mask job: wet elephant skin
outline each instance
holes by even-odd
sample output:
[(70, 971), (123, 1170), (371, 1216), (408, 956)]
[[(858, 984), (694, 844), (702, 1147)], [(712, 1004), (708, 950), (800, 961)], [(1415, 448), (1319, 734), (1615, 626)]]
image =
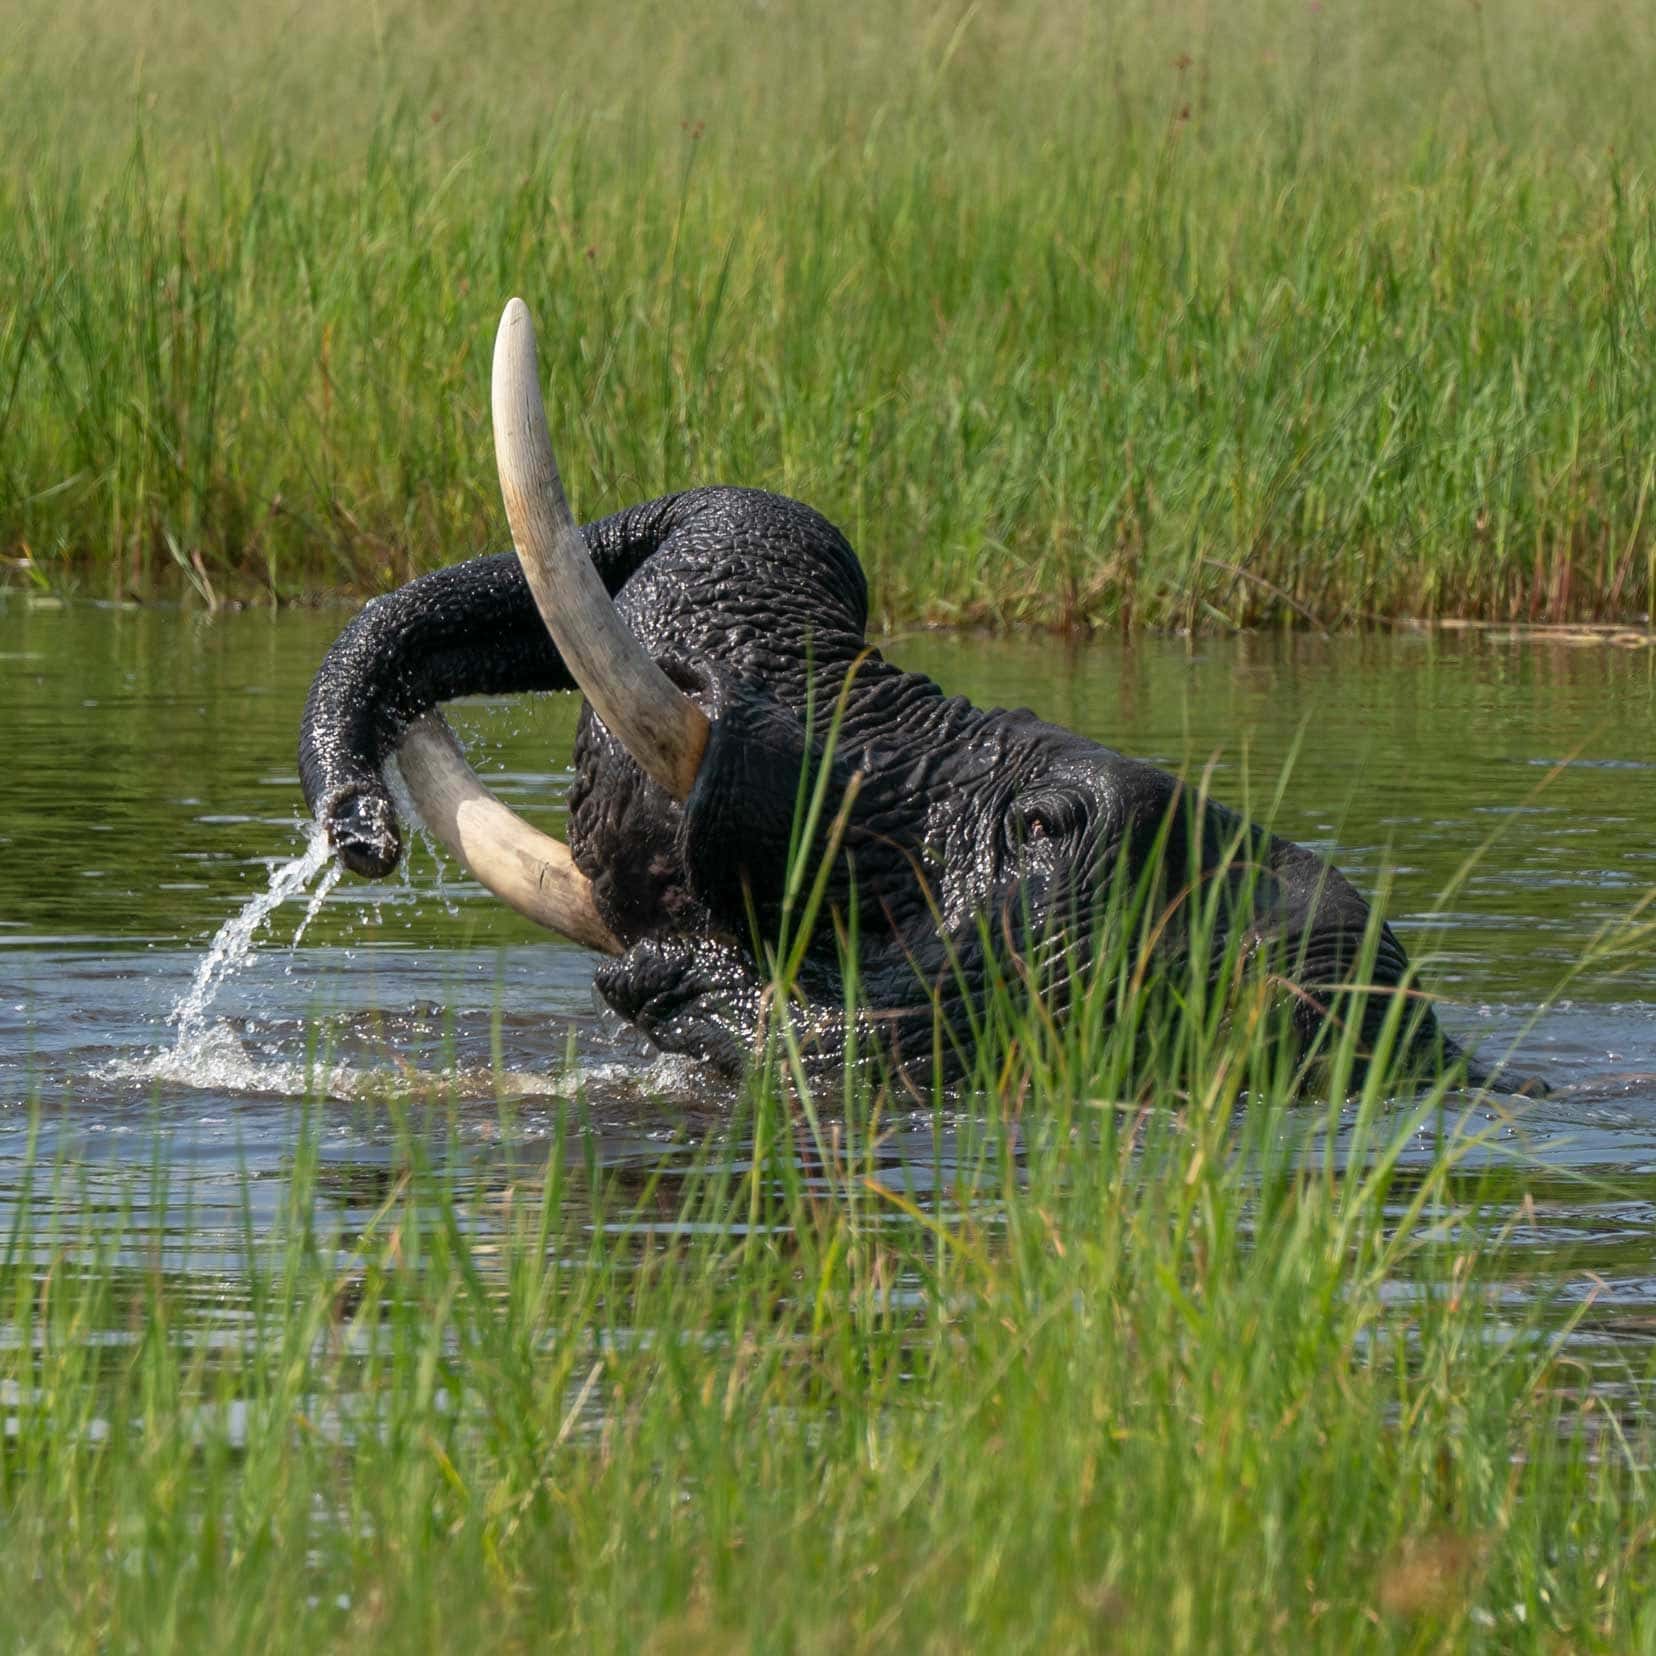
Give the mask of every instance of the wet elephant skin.
[[(597, 968), (602, 997), (658, 1045), (739, 1073), (753, 1052), (771, 981), (756, 940), (774, 940), (781, 925), (800, 803), (817, 784), (831, 725), (835, 732), (811, 863), (832, 849), (823, 914), (804, 954), (792, 1018), (809, 1052), (832, 1063), (844, 1048), (843, 935), (855, 924), (860, 1052), (875, 1053), (915, 1078), (957, 1073), (969, 1060), (969, 1029), (992, 984), (1045, 960), (1044, 990), (1062, 1004), (1067, 981), (1087, 958), (1089, 922), (1114, 883), (1151, 878), (1163, 904), (1211, 879), (1235, 894), (1217, 930), (1243, 952), (1267, 952), (1288, 980), (1287, 1019), (1301, 1039), (1312, 1037), (1355, 970), (1371, 920), (1367, 902), (1317, 855), (1257, 828), (1163, 772), (1017, 710), (981, 709), (888, 662), (866, 643), (867, 584), (843, 535), (807, 505), (759, 491), (717, 486), (664, 497), (585, 526), (582, 532), (607, 589), (643, 645), (713, 718), (706, 759), (683, 806), (649, 781), (587, 707), (577, 733), (568, 843), (624, 953)], [(348, 868), (381, 877), (397, 865), (401, 840), (382, 770), (409, 721), (450, 697), (577, 688), (541, 623), (514, 555), (503, 553), (435, 572), (367, 605), (325, 656), (305, 709), (299, 754), (304, 791)], [(1363, 979), (1371, 992), (1405, 984), (1408, 964), (1391, 930), (1382, 927)], [(1458, 1056), (1421, 1002), (1412, 1049), (1434, 1063)], [(1350, 997), (1367, 1026), (1384, 1018), (1386, 995)], [(1162, 928), (1170, 958), (1181, 946), (1177, 923)]]

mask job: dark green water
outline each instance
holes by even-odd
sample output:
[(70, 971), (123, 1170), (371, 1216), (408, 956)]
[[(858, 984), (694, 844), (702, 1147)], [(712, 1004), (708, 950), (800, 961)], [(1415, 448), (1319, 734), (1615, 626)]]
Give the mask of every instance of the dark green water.
[[(276, 910), (246, 967), (227, 976), (180, 1042), (171, 1015), (187, 995), (209, 942), (307, 844), (293, 748), (306, 686), (343, 613), (226, 616), (37, 605), (13, 595), (0, 615), (0, 1204), (22, 1175), (34, 1104), (42, 1151), (111, 1179), (155, 1150), (190, 1177), (199, 1224), (239, 1214), (246, 1167), (275, 1212), (300, 1099), (318, 1074), (341, 1202), (392, 1153), (374, 1083), (425, 1071), (459, 1094), (454, 1129), (484, 1155), (499, 1153), (501, 1093), (513, 1096), (514, 1133), (532, 1141), (554, 1118), (572, 1052), (609, 1157), (650, 1160), (718, 1123), (723, 1095), (685, 1065), (664, 1066), (594, 1012), (590, 957), (520, 922), (421, 848), (388, 887), (345, 881), (328, 887), (297, 947), (292, 941), (319, 882)], [(1601, 948), (1656, 883), (1656, 650), (1500, 641), (1463, 635), (1060, 644), (929, 637), (893, 641), (889, 653), (986, 703), (1023, 704), (1119, 748), (1174, 765), (1211, 763), (1220, 797), (1267, 802), (1281, 785), (1280, 829), (1329, 851), (1365, 887), (1390, 878), (1394, 921), (1448, 1000), (1445, 1023), (1489, 1052), (1516, 1044), (1557, 1095), (1514, 1108), (1498, 1129), (1558, 1171), (1538, 1184), (1537, 1260), (1566, 1243), (1585, 1250), (1631, 1330), (1656, 1303), (1656, 958)], [(454, 710), (477, 767), (517, 809), (558, 832), (575, 708), (569, 697)], [(1614, 1179), (1613, 1195), (1576, 1182), (1582, 1174)]]

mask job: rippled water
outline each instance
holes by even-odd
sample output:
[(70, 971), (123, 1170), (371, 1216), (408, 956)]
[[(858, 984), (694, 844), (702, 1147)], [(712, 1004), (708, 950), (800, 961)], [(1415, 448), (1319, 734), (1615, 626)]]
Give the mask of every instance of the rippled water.
[[(657, 1061), (594, 1012), (590, 958), (518, 920), (419, 846), (401, 878), (381, 888), (319, 875), (296, 781), (295, 732), (308, 681), (343, 613), (218, 616), (30, 602), (0, 599), (0, 756), (0, 1206), (29, 1154), (63, 1153), (95, 1180), (161, 1153), (191, 1183), (196, 1225), (239, 1224), (246, 1168), (265, 1214), (277, 1211), (298, 1105), (314, 1081), (325, 1095), (324, 1140), (342, 1210), (351, 1210), (391, 1152), (384, 1088), (439, 1081), (459, 1095), (450, 1129), (484, 1156), (499, 1155), (503, 1097), (519, 1139), (546, 1132), (577, 1074), (610, 1160), (655, 1160), (674, 1136), (688, 1146), (720, 1120), (725, 1094), (690, 1065)], [(889, 653), (985, 703), (1022, 704), (1120, 748), (1174, 765), (1211, 763), (1220, 797), (1266, 801), (1283, 785), (1278, 827), (1336, 855), (1363, 886), (1390, 878), (1397, 926), (1448, 998), (1447, 1026), (1495, 1052), (1514, 1042), (1557, 1095), (1517, 1107), (1500, 1129), (1558, 1171), (1537, 1184), (1536, 1258), (1567, 1242), (1600, 1268), (1602, 1305), (1623, 1310), (1629, 1331), (1656, 1303), (1656, 959), (1599, 950), (1656, 882), (1656, 651), (1466, 634), (1320, 640), (1297, 636), (1084, 645), (926, 637), (892, 641)], [(504, 799), (559, 832), (576, 707), (569, 697), (455, 709), (477, 764)], [(213, 939), (291, 863), (285, 900), (211, 963)], [(916, 1183), (934, 1159), (930, 1130), (916, 1136)], [(1614, 1178), (1616, 1195), (1592, 1194), (1581, 1174)]]

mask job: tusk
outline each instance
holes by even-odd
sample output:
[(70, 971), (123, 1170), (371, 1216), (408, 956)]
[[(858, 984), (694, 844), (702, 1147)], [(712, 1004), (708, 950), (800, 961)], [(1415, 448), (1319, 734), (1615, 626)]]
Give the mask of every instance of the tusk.
[(604, 722), (641, 769), (677, 800), (685, 800), (696, 778), (707, 743), (710, 722), (700, 709), (672, 684), (621, 619), (577, 529), (561, 487), (542, 402), (532, 321), (523, 300), (513, 297), (505, 308), (497, 335), (493, 363), (492, 412), (500, 484), (515, 546), (540, 614), (575, 681)]
[(590, 881), (575, 865), (568, 846), (529, 825), (491, 794), (467, 762), (457, 740), (441, 715), (431, 711), (408, 725), (397, 752), (401, 772), (422, 821), (479, 882), (519, 914), (582, 945), (615, 956), (624, 949), (596, 912)]

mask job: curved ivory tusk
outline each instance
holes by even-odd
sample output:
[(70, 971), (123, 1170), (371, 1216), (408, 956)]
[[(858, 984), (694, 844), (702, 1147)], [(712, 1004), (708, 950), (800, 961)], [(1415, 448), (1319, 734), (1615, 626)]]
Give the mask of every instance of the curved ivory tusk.
[(580, 944), (612, 955), (623, 953), (622, 947), (596, 912), (591, 885), (563, 843), (533, 828), (493, 796), (468, 764), (454, 734), (439, 714), (431, 711), (409, 725), (396, 753), (402, 774), (423, 822), (480, 883), (523, 916)]
[(577, 529), (564, 496), (551, 445), (540, 390), (533, 327), (524, 301), (513, 297), (505, 308), (497, 334), (493, 363), (492, 412), (500, 484), (516, 549), (541, 617), (578, 685), (604, 722), (643, 771), (681, 802), (689, 794), (706, 748), (710, 723), (700, 709), (671, 683), (620, 618)]

